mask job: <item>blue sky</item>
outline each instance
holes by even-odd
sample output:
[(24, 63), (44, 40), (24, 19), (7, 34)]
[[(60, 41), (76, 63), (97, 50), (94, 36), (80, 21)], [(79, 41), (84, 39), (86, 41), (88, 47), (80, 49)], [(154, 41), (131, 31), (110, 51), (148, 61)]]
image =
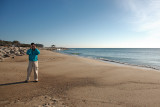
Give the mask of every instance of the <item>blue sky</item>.
[(160, 0), (0, 0), (0, 39), (3, 40), (11, 40), (9, 41), (17, 40), (23, 43), (29, 43), (33, 42), (37, 43), (41, 43), (47, 46), (54, 44), (58, 46), (73, 48), (159, 48), (160, 46)]

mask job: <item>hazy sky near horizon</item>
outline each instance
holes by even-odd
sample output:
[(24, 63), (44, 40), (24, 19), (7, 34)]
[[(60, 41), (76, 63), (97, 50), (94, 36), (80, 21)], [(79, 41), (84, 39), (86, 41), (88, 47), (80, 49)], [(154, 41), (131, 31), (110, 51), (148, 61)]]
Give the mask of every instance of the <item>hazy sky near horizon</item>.
[(160, 48), (160, 0), (0, 0), (0, 39), (3, 40), (11, 40), (9, 41), (17, 40), (23, 43), (29, 43), (33, 42), (37, 43), (41, 43), (47, 46), (54, 44), (58, 46), (73, 48)]

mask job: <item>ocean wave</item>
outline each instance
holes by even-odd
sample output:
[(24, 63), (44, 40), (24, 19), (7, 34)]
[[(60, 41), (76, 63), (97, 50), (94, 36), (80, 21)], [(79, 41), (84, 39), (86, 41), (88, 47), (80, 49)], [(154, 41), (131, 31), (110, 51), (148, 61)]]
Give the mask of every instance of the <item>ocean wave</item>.
[(82, 53), (70, 53), (68, 54), (76, 55), (80, 55)]
[(100, 60), (110, 62), (121, 64), (133, 66), (141, 67), (148, 68), (156, 70), (160, 70), (160, 67), (155, 67), (148, 65), (142, 65), (130, 64), (125, 62), (115, 61), (117, 60), (112, 60), (104, 58), (97, 58)]

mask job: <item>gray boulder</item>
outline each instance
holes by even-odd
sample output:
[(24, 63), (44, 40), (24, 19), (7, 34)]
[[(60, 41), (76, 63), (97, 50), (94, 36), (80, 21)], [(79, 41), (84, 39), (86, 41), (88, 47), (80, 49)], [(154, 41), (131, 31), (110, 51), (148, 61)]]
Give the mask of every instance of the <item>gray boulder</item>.
[(10, 50), (10, 53), (13, 54), (16, 52), (14, 50)]

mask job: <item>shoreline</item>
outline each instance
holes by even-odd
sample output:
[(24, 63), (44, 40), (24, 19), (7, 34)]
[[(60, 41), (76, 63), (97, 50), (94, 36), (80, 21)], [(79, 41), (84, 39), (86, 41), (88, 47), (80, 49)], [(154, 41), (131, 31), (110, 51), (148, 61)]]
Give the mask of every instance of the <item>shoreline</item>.
[(159, 72), (160, 72), (160, 69), (159, 69), (149, 66), (135, 65), (134, 65), (127, 63), (120, 62), (112, 60), (106, 59), (99, 59), (91, 57), (87, 57), (83, 56), (75, 55), (64, 53), (59, 52), (55, 51), (51, 51), (54, 52), (56, 52), (62, 54), (72, 56), (83, 58), (91, 59), (103, 62), (112, 64), (121, 66), (125, 66), (138, 68), (146, 70), (153, 70)]

